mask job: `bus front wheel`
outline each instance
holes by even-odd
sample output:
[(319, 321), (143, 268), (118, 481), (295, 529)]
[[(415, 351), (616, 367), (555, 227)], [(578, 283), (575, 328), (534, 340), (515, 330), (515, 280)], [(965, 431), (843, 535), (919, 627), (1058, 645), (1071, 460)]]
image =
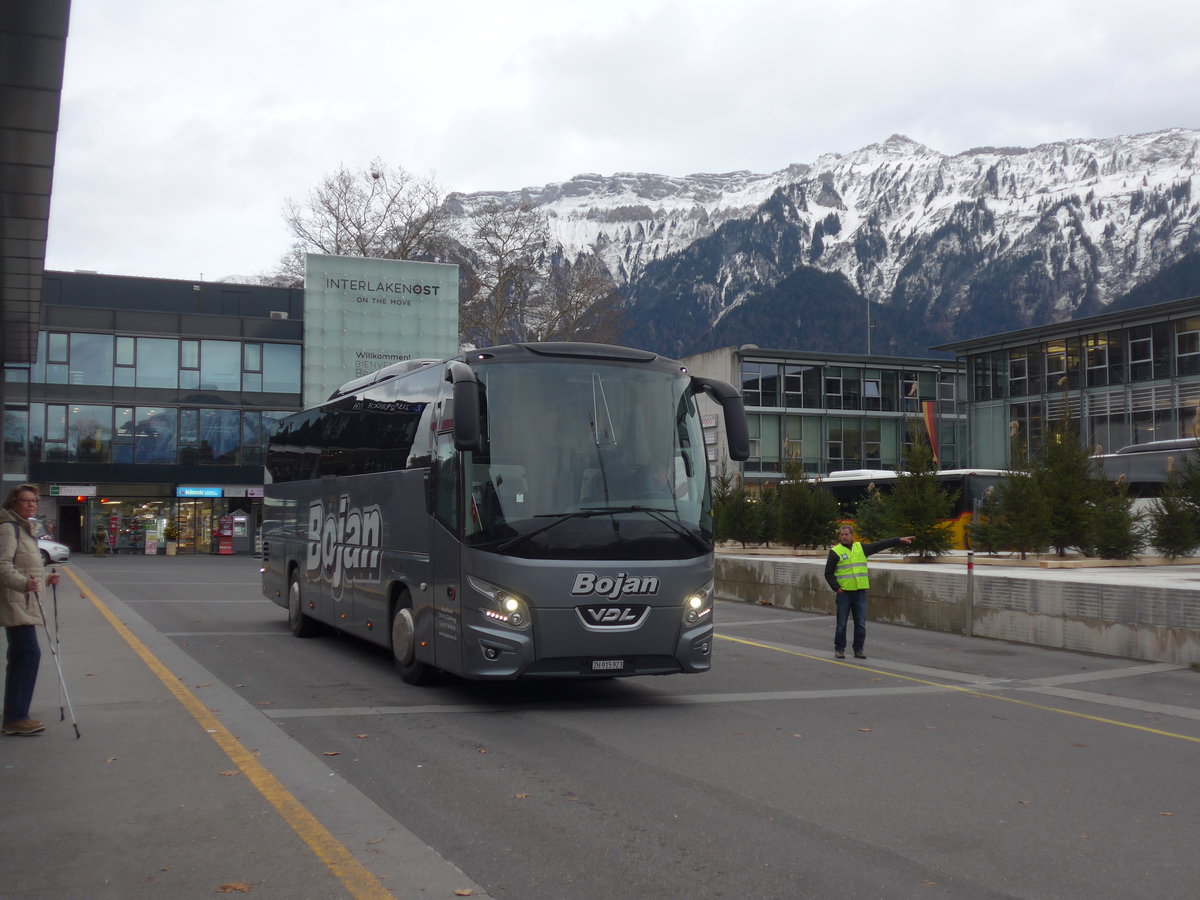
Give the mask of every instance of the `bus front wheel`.
[(289, 578), (288, 601), (288, 623), (293, 634), (297, 637), (306, 638), (316, 636), (320, 631), (319, 624), (303, 612), (300, 583), (298, 574), (294, 569)]
[(412, 610), (408, 607), (398, 605), (393, 614), (391, 634), (392, 651), (396, 667), (403, 681), (415, 685), (427, 684), (433, 680), (435, 672), (431, 666), (416, 659), (416, 632)]

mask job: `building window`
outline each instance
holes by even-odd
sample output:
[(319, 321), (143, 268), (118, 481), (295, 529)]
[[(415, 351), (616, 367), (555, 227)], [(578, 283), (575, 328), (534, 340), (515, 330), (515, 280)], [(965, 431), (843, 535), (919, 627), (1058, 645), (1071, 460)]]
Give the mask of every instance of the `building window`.
[(301, 394), (301, 347), (295, 344), (263, 344), (262, 391), (267, 392), (294, 394)]
[(262, 345), (257, 343), (248, 343), (243, 345), (242, 378), (242, 389), (246, 391), (261, 392), (262, 388)]
[(1010, 349), (1008, 363), (1009, 385), (1010, 396), (1016, 397), (1023, 396), (1029, 393), (1028, 370), (1028, 352), (1025, 347)]
[(1170, 377), (1170, 327), (1166, 322), (1153, 325), (1146, 325), (1130, 328), (1128, 332), (1129, 348), (1129, 381), (1143, 381)]
[(843, 387), (840, 367), (828, 367), (824, 376), (825, 408), (830, 409), (841, 409), (843, 404)]
[(67, 427), (67, 441), (65, 461), (85, 463), (106, 463), (111, 461), (111, 448), (113, 436), (112, 420), (114, 412), (110, 406), (73, 405), (69, 406), (69, 415)]
[(179, 339), (148, 338), (140, 337), (137, 339), (136, 374), (136, 386), (140, 388), (177, 388), (179, 367)]
[(1200, 318), (1190, 318), (1175, 322), (1176, 335), (1177, 373), (1181, 375), (1188, 375), (1200, 373)]
[(27, 470), (27, 458), (29, 415), (29, 409), (6, 406), (4, 410), (3, 433), (3, 474), (25, 478)]
[(784, 369), (785, 373), (785, 406), (790, 409), (802, 408), (821, 409), (820, 388), (820, 371), (818, 367), (803, 365), (786, 365)]
[(201, 347), (200, 390), (241, 391), (242, 356), (240, 343), (229, 341), (202, 340)]

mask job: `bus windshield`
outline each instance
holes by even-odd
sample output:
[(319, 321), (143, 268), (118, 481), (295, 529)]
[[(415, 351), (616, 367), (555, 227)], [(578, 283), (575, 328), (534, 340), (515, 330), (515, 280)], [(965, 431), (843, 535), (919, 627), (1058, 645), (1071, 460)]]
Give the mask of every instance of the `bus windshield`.
[(468, 544), (488, 551), (532, 558), (612, 558), (616, 548), (618, 558), (664, 559), (693, 557), (712, 551), (712, 532), (707, 463), (700, 423), (688, 375), (590, 359), (586, 362), (480, 365), (476, 371), (483, 389), (481, 450), (464, 453), (465, 540)]

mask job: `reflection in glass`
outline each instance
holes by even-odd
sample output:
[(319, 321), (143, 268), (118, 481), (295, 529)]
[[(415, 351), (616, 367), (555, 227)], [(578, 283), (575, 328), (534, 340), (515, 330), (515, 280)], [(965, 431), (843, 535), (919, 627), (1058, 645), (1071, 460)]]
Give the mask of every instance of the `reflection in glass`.
[(109, 462), (112, 439), (112, 408), (107, 406), (73, 405), (69, 408), (67, 461), (84, 462)]
[(240, 381), (241, 369), (241, 352), (239, 343), (230, 341), (203, 340), (201, 347), (200, 390), (237, 391), (241, 389)]
[(238, 453), (240, 433), (239, 412), (235, 409), (201, 409), (199, 419), (200, 438), (199, 447), (199, 460), (200, 464), (236, 465)]
[(137, 424), (135, 430), (135, 463), (174, 464), (176, 449), (176, 410), (172, 408), (141, 407), (137, 408)]
[(70, 383), (78, 384), (108, 386), (112, 385), (114, 354), (114, 343), (112, 335), (102, 334), (74, 333), (70, 337)]
[(136, 387), (176, 388), (178, 379), (178, 339), (137, 338)]
[(301, 355), (299, 345), (289, 344), (264, 344), (262, 364), (263, 370), (262, 391), (267, 392), (292, 393), (301, 393)]

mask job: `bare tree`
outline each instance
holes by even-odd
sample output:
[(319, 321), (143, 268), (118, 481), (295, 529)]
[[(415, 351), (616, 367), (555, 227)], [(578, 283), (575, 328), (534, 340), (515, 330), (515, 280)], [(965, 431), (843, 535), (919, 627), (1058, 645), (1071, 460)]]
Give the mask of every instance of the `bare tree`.
[(529, 339), (526, 320), (536, 296), (544, 290), (544, 271), (549, 234), (544, 216), (527, 204), (508, 206), (492, 203), (472, 217), (469, 233), (463, 238), (469, 261), (460, 292), (460, 336), (466, 342), (482, 346)]
[(534, 317), (536, 340), (589, 341), (599, 343), (617, 343), (627, 325), (619, 291), (611, 274), (599, 256), (593, 253), (582, 255), (574, 261), (561, 260), (551, 273), (548, 288), (543, 295), (544, 302)]
[(272, 280), (278, 283), (302, 283), (305, 252), (339, 255), (394, 259), (438, 259), (445, 253), (449, 236), (449, 216), (440, 187), (430, 178), (417, 177), (401, 167), (389, 167), (376, 158), (365, 169), (349, 170), (344, 165), (314, 188), (303, 202), (287, 200), (283, 216), (296, 241), (281, 260)]

